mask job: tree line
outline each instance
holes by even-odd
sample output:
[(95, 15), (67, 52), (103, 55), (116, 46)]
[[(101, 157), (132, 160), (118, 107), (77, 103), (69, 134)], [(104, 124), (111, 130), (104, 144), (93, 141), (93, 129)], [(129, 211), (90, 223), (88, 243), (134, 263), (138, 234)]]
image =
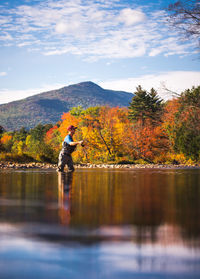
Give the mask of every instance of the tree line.
[(75, 140), (83, 139), (85, 143), (84, 147), (79, 147), (73, 154), (74, 161), (78, 163), (110, 163), (171, 163), (194, 164), (200, 162), (200, 87), (193, 87), (185, 91), (177, 97), (171, 100), (165, 101), (159, 97), (156, 91), (152, 88), (149, 92), (138, 85), (130, 104), (127, 108), (100, 106), (84, 109), (80, 106), (72, 108), (70, 111), (62, 115), (62, 120), (55, 124), (39, 124), (32, 129), (28, 130), (22, 127), (19, 131), (7, 132), (0, 126), (0, 160), (11, 161), (11, 160), (24, 162), (33, 161), (56, 163), (63, 140), (67, 133), (67, 127), (72, 124), (78, 127), (74, 137)]

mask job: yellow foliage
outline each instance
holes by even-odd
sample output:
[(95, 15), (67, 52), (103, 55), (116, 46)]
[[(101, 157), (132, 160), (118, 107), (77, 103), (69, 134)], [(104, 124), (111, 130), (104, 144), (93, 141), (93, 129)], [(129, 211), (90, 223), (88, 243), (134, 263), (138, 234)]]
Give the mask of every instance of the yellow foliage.
[(167, 157), (169, 162), (173, 163), (175, 161), (179, 163), (180, 164), (186, 164), (187, 160), (184, 154), (182, 153), (177, 154), (171, 153), (169, 153)]
[(12, 152), (18, 154), (19, 155), (23, 155), (23, 153), (24, 143), (21, 141), (17, 142), (15, 142), (12, 147)]

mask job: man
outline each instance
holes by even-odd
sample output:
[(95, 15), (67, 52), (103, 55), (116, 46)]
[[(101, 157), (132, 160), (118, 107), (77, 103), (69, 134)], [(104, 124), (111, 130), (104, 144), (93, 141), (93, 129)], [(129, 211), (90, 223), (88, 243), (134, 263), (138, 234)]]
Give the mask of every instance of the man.
[(74, 171), (73, 161), (71, 155), (71, 153), (75, 150), (77, 145), (80, 144), (82, 145), (83, 144), (83, 140), (75, 142), (73, 140), (73, 136), (75, 132), (77, 127), (75, 127), (72, 125), (71, 125), (67, 128), (68, 134), (65, 138), (62, 145), (62, 149), (59, 155), (58, 162), (58, 167), (57, 171), (59, 172), (63, 172), (64, 170), (65, 165), (67, 164), (69, 173)]

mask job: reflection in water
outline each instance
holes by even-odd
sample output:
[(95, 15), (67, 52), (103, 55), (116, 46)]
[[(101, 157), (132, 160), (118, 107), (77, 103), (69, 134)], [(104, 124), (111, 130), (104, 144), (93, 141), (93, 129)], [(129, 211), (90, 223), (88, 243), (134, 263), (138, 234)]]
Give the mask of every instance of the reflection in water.
[(70, 223), (71, 211), (71, 194), (72, 186), (73, 172), (69, 172), (67, 173), (58, 173), (58, 201), (59, 213), (61, 224), (67, 225)]
[[(52, 171), (0, 171), (0, 278), (82, 278), (83, 272), (87, 278), (155, 278), (199, 278), (200, 272), (200, 170), (147, 170), (78, 170), (73, 174), (58, 174)], [(39, 270), (36, 277), (33, 269), (36, 265)], [(7, 267), (12, 265), (12, 271)]]
[(190, 242), (193, 240), (198, 243), (200, 238), (200, 170), (139, 170), (131, 171), (81, 170), (73, 174), (68, 173), (64, 174), (50, 172), (30, 171), (0, 172), (0, 221), (14, 223), (38, 223), (45, 224), (65, 225), (71, 228), (96, 229), (104, 227), (132, 227), (137, 233), (136, 239), (138, 243), (142, 243), (146, 236), (153, 242), (157, 241), (158, 233), (161, 227), (166, 227), (174, 228), (175, 232), (179, 232), (180, 238)]

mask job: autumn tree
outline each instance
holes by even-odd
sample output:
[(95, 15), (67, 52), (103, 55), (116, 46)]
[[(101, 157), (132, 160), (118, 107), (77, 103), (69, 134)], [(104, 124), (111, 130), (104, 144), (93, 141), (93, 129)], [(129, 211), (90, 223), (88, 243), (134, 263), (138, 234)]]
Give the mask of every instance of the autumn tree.
[(174, 99), (167, 101), (164, 108), (164, 112), (162, 117), (163, 121), (162, 126), (163, 128), (166, 132), (168, 136), (169, 144), (169, 151), (173, 152), (176, 138), (176, 132), (177, 120), (178, 122), (177, 116), (179, 111), (180, 105), (179, 98), (174, 98)]
[(83, 153), (84, 152), (87, 159), (96, 161), (100, 159), (101, 158), (103, 159), (105, 155), (105, 152), (107, 155), (107, 151), (111, 156), (111, 152), (105, 136), (104, 124), (105, 126), (104, 120), (102, 120), (102, 113), (103, 107), (90, 107), (83, 111), (82, 111), (81, 115), (79, 119), (78, 130), (76, 134), (76, 137), (78, 137), (78, 140), (82, 139), (86, 141), (86, 146), (78, 154), (80, 158), (81, 154), (81, 152)]
[(6, 152), (10, 152), (12, 147), (12, 142), (13, 144), (12, 140), (13, 134), (12, 132), (7, 132), (3, 133), (3, 134), (1, 138), (1, 141), (2, 147)]
[[(0, 140), (3, 134), (5, 131), (5, 130), (0, 124), (0, 138)], [(1, 139), (0, 141), (0, 151), (4, 150), (3, 149), (3, 145), (1, 141)]]
[(77, 117), (81, 115), (83, 111), (84, 111), (82, 106), (80, 105), (81, 106), (74, 107), (70, 110), (70, 114), (74, 116), (78, 116)]
[(46, 132), (51, 128), (52, 128), (52, 124), (48, 124), (42, 125), (43, 124), (38, 124), (35, 128), (31, 129), (28, 136), (26, 137), (26, 141), (27, 153), (28, 155), (33, 157), (35, 160), (42, 161), (51, 161), (53, 156), (52, 151), (52, 150), (49, 145), (46, 144), (44, 139), (45, 139)]
[(22, 127), (19, 131), (15, 131), (13, 135), (13, 140), (12, 151), (13, 153), (17, 153), (18, 155), (22, 155), (26, 146), (25, 145), (25, 141), (28, 134), (28, 130), (27, 132), (26, 128)]
[(61, 148), (62, 139), (61, 138), (60, 132), (57, 125), (55, 125), (46, 132), (46, 135), (44, 135), (44, 141), (45, 143), (51, 150), (52, 157), (51, 158), (52, 161), (55, 162), (57, 161), (59, 152)]

